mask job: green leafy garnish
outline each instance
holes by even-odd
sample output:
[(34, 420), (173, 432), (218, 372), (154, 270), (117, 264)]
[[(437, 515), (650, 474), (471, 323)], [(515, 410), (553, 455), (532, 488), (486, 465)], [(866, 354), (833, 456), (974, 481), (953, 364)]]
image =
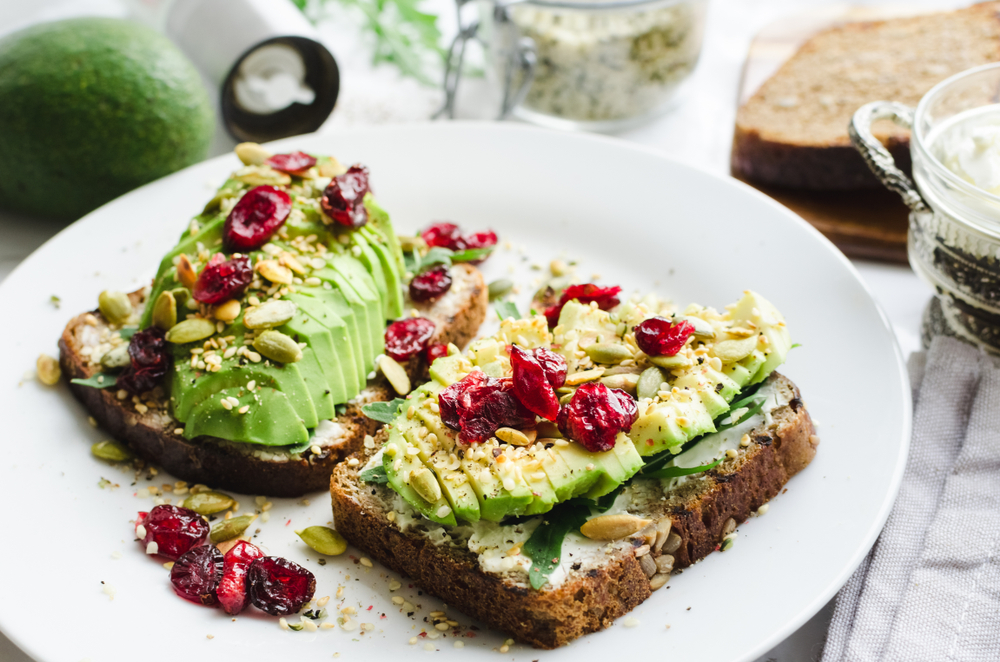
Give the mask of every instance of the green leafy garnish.
[(708, 464), (694, 467), (667, 467), (651, 472), (644, 472), (642, 477), (655, 478), (672, 478), (699, 473), (711, 470), (720, 464), (724, 458), (721, 458)]
[(104, 389), (114, 387), (116, 384), (117, 376), (103, 373), (98, 373), (86, 379), (72, 379), (70, 383), (100, 389)]
[[(721, 432), (730, 429), (739, 425), (755, 415), (762, 409), (766, 398), (760, 398), (755, 400), (752, 405), (748, 407), (746, 412), (740, 415), (737, 420), (732, 420), (728, 423), (717, 425), (717, 432)], [(731, 412), (743, 407), (744, 405), (741, 406), (730, 410)]]
[(385, 469), (383, 465), (377, 465), (360, 473), (359, 477), (362, 482), (373, 484), (386, 484), (389, 480)]
[(480, 248), (468, 249), (462, 251), (454, 252), (451, 256), (452, 262), (467, 262), (480, 260), (484, 259), (490, 255), (495, 247), (492, 246)]
[(590, 508), (584, 505), (567, 502), (549, 512), (522, 547), (522, 553), (532, 560), (529, 576), (530, 585), (537, 590), (547, 583), (548, 577), (560, 565), (563, 541), (568, 532), (580, 529), (590, 515)]
[(59, 309), (61, 304), (61, 300), (59, 296), (55, 295), (51, 295), (49, 300), (52, 305), (57, 309)]
[(509, 301), (496, 301), (494, 306), (500, 320), (502, 321), (512, 317), (515, 319), (521, 319), (520, 314), (515, 304)]
[(423, 256), (417, 249), (403, 255), (406, 270), (415, 275), (424, 271), (435, 265), (442, 264), (449, 266), (454, 263), (467, 262), (484, 259), (492, 252), (493, 247), (470, 249), (456, 252), (442, 247), (435, 246), (430, 248)]
[(121, 328), (118, 333), (120, 337), (124, 340), (130, 340), (135, 333), (139, 330), (138, 326), (127, 326)]
[(603, 513), (610, 509), (618, 496), (625, 487), (625, 483), (622, 483), (609, 493), (597, 498), (596, 500), (582, 497), (576, 497), (566, 502), (586, 506), (599, 512)]
[(794, 349), (802, 346), (801, 343), (795, 343), (790, 346), (790, 349)]
[(362, 407), (362, 413), (369, 418), (385, 424), (392, 422), (398, 414), (401, 407), (406, 401), (401, 398), (396, 398), (388, 402), (381, 401), (367, 404)]

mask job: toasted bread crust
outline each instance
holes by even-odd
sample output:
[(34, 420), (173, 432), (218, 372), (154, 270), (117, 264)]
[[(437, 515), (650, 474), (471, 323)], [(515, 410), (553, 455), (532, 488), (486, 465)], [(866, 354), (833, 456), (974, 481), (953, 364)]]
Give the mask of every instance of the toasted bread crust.
[[(102, 428), (131, 447), (142, 458), (191, 483), (201, 483), (242, 493), (282, 497), (293, 497), (327, 489), (332, 468), (341, 460), (361, 447), (365, 435), (376, 433), (378, 423), (364, 416), (358, 403), (348, 403), (346, 413), (335, 420), (347, 430), (340, 443), (324, 447), (321, 454), (303, 453), (301, 459), (289, 458), (285, 461), (264, 460), (247, 451), (244, 445), (229, 443), (219, 439), (200, 437), (190, 441), (173, 432), (181, 425), (163, 409), (139, 412), (130, 399), (118, 400), (115, 388), (99, 389), (70, 384), (70, 389)], [(420, 307), (421, 314), (434, 320), (437, 325), (435, 341), (450, 342), (463, 346), (472, 338), (485, 316), (488, 304), (488, 294), (480, 272), (467, 265), (454, 265), (453, 276), (460, 287), (433, 304)], [(59, 342), (61, 367), (68, 379), (88, 378), (100, 371), (81, 351), (87, 327), (101, 327), (107, 325), (98, 311), (78, 315), (65, 328)], [(392, 399), (393, 393), (380, 375), (369, 383), (365, 401)], [(421, 360), (415, 358), (408, 367), (413, 376), (426, 369)], [(129, 295), (135, 306), (145, 304), (140, 290)]]
[[(605, 628), (652, 595), (651, 582), (635, 553), (644, 547), (642, 539), (608, 556), (607, 562), (592, 570), (572, 575), (557, 587), (535, 591), (520, 583), (482, 571), (474, 555), (465, 548), (438, 546), (422, 535), (404, 531), (387, 518), (379, 488), (359, 482), (358, 473), (374, 450), (359, 453), (360, 464), (353, 468), (344, 463), (336, 467), (331, 478), (331, 493), (336, 528), (346, 539), (388, 567), (413, 579), (419, 586), (458, 609), (537, 648), (553, 649), (585, 634)], [(812, 422), (795, 386), (786, 377), (773, 376), (789, 394), (789, 403), (772, 412), (774, 423), (754, 429), (752, 444), (699, 480), (695, 488), (679, 500), (671, 498), (660, 513), (648, 513), (649, 517), (668, 516), (681, 541), (674, 555), (674, 569), (689, 566), (718, 548), (729, 518), (741, 524), (758, 508), (779, 493), (790, 478), (807, 466), (814, 456), (818, 442)], [(659, 548), (646, 553), (659, 557)]]

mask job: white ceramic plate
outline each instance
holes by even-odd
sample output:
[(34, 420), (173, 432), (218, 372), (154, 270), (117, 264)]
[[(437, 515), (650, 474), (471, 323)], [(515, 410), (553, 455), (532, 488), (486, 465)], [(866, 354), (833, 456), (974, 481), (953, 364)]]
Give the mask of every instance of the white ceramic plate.
[[(633, 612), (640, 625), (627, 629), (622, 622), (551, 653), (514, 645), (503, 659), (556, 661), (617, 658), (719, 661), (752, 660), (783, 639), (828, 601), (868, 551), (886, 518), (902, 474), (910, 431), (910, 398), (905, 372), (890, 328), (848, 261), (807, 224), (751, 188), (673, 162), (654, 152), (609, 139), (495, 124), (430, 124), (361, 130), (285, 140), (279, 148), (334, 154), (345, 163), (362, 162), (371, 167), (373, 188), (401, 232), (412, 232), (432, 220), (451, 219), (473, 229), (493, 227), (516, 248), (500, 251), (484, 265), (488, 280), (508, 275), (508, 264), (526, 286), (539, 274), (529, 268), (561, 255), (578, 260), (584, 278), (597, 271), (602, 282), (722, 307), (749, 287), (767, 296), (786, 316), (796, 348), (782, 370), (799, 385), (823, 439), (816, 460), (774, 500), (767, 515), (744, 523), (735, 547), (685, 571)], [(436, 654), (407, 644), (441, 603), (406, 586), (396, 593), (420, 606), (412, 619), (390, 603), (389, 571), (360, 567), (346, 554), (321, 566), (292, 530), (332, 519), (327, 494), (312, 494), (310, 506), (278, 500), (257, 540), (267, 551), (306, 565), (316, 573), (319, 597), (345, 586), (343, 602), (332, 599), (328, 609), (352, 605), (376, 628), (368, 635), (334, 629), (312, 633), (280, 631), (275, 619), (250, 610), (233, 621), (221, 611), (194, 606), (173, 595), (165, 570), (134, 543), (129, 520), (152, 503), (133, 495), (132, 476), (92, 458), (88, 448), (106, 435), (87, 424), (87, 414), (65, 388), (21, 381), (41, 352), (55, 354), (57, 338), (69, 317), (93, 308), (103, 288), (131, 290), (150, 278), (162, 255), (227, 174), (239, 164), (229, 155), (189, 168), (118, 199), (64, 230), (24, 262), (0, 287), (0, 388), (6, 449), (0, 467), (0, 499), (5, 506), (0, 562), (0, 629), (38, 661), (129, 661), (137, 659), (330, 660), (332, 655), (375, 662), (409, 654), (496, 660), (503, 637), (483, 629), (456, 651), (451, 637), (435, 639)], [(97, 487), (102, 476), (122, 486), (116, 490)], [(117, 589), (113, 601), (102, 590), (102, 581)], [(471, 620), (451, 610), (451, 616), (467, 626)], [(253, 508), (253, 495), (240, 498), (245, 508)]]

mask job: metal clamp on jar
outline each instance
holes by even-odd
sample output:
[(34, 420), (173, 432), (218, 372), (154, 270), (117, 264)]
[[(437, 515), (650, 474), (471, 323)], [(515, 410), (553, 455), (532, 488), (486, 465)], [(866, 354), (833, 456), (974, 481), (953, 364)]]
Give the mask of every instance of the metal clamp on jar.
[(461, 9), (469, 0), (458, 0), (460, 30), (450, 48), (445, 79), (445, 103), (438, 116), (454, 117), (456, 96), (468, 41), (474, 38), (485, 46), (486, 77), (499, 102), (499, 120), (512, 115), (538, 124), (565, 129), (616, 131), (648, 121), (669, 109), (678, 87), (694, 70), (701, 52), (707, 0), (619, 0), (615, 1), (559, 0), (477, 0), (479, 20), (463, 23)]
[[(911, 210), (908, 238), (909, 262), (916, 273), (935, 288), (937, 294), (925, 313), (923, 334), (926, 345), (934, 334), (947, 333), (974, 343), (1000, 355), (1000, 103), (1000, 63), (967, 70), (938, 84), (923, 97), (915, 110), (897, 103), (882, 101), (865, 105), (855, 113), (849, 128), (852, 141), (873, 171), (887, 187), (899, 193)], [(913, 181), (895, 166), (892, 158), (871, 131), (872, 122), (888, 119), (911, 130)]]

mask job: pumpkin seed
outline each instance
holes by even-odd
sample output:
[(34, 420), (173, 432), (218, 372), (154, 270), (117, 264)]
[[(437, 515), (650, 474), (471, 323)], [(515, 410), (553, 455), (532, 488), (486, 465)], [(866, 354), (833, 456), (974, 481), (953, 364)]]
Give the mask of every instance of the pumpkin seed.
[(424, 500), (430, 503), (437, 502), (441, 497), (441, 488), (434, 474), (422, 466), (413, 470), (410, 475), (410, 485)]
[(125, 293), (116, 291), (104, 290), (99, 296), (99, 309), (101, 313), (110, 323), (118, 325), (123, 324), (128, 321), (133, 313), (133, 307), (128, 297)]
[(411, 388), (410, 380), (404, 368), (397, 362), (389, 356), (383, 356), (379, 362), (379, 368), (383, 374), (398, 394), (404, 396), (410, 392)]
[(231, 322), (238, 318), (241, 309), (240, 302), (235, 299), (231, 299), (217, 306), (214, 311), (214, 316), (217, 320), (225, 322)]
[(562, 438), (563, 436), (556, 423), (543, 420), (538, 423), (536, 427), (536, 438)]
[(594, 381), (600, 378), (604, 373), (605, 369), (602, 367), (592, 369), (578, 372), (568, 375), (565, 381), (565, 386), (576, 386), (585, 382)]
[(659, 367), (669, 370), (690, 366), (690, 361), (686, 355), (679, 354), (672, 356), (661, 356), (649, 357), (650, 362)]
[(617, 540), (636, 533), (652, 523), (652, 520), (642, 518), (626, 514), (614, 514), (595, 517), (587, 521), (580, 529), (581, 534), (588, 538), (595, 540)]
[(204, 515), (210, 515), (230, 509), (236, 504), (235, 500), (230, 496), (220, 492), (210, 491), (189, 495), (181, 504), (180, 506), (193, 510), (199, 514)]
[(172, 291), (163, 291), (157, 298), (153, 308), (152, 319), (152, 325), (164, 331), (170, 330), (177, 322), (177, 304)]
[(182, 253), (179, 257), (176, 267), (177, 277), (178, 281), (187, 289), (192, 289), (195, 285), (197, 281), (197, 274), (190, 260), (187, 255)]
[(302, 359), (302, 351), (298, 344), (290, 337), (283, 333), (269, 328), (256, 336), (253, 342), (253, 347), (263, 356), (277, 362), (284, 363), (294, 363)]
[(241, 182), (254, 186), (268, 185), (277, 186), (284, 186), (291, 183), (291, 176), (286, 173), (278, 171), (266, 165), (249, 165), (234, 173), (233, 178)]
[(296, 303), (286, 300), (277, 300), (271, 299), (254, 308), (248, 310), (244, 316), (243, 323), (248, 329), (261, 329), (272, 328), (284, 325), (294, 317), (297, 311)]
[(562, 395), (559, 399), (559, 405), (565, 405), (570, 403), (574, 397), (575, 391)]
[(40, 354), (36, 361), (36, 370), (39, 381), (48, 386), (52, 386), (58, 383), (61, 377), (61, 369), (58, 360), (46, 354)]
[(342, 554), (347, 549), (347, 542), (342, 535), (329, 527), (321, 526), (312, 526), (305, 529), (297, 530), (296, 533), (310, 548), (321, 554), (329, 556), (336, 556)]
[(633, 358), (633, 355), (625, 345), (618, 343), (594, 343), (585, 348), (586, 354), (596, 363), (617, 365), (625, 360)]
[(129, 448), (116, 441), (110, 440), (106, 440), (95, 443), (91, 446), (91, 454), (100, 459), (111, 462), (121, 462), (128, 461), (134, 458), (134, 455)]
[(600, 382), (609, 388), (621, 389), (633, 395), (635, 394), (640, 375), (632, 374), (616, 374), (607, 376), (601, 378)]
[(496, 430), (495, 435), (497, 439), (516, 446), (526, 446), (533, 443), (538, 433), (534, 430), (530, 430), (530, 436), (521, 431), (514, 428), (506, 427), (501, 427)]
[(242, 535), (256, 518), (256, 515), (244, 515), (220, 521), (211, 528), (210, 539), (213, 544), (216, 544), (227, 541)]
[(255, 265), (255, 269), (265, 278), (272, 283), (283, 284), (291, 284), (294, 277), (292, 271), (287, 267), (281, 265), (275, 260), (262, 260)]
[(488, 296), (491, 301), (499, 298), (505, 295), (511, 291), (514, 285), (513, 281), (506, 279), (498, 279), (488, 284)]
[(203, 340), (213, 335), (216, 330), (216, 326), (214, 322), (210, 320), (201, 318), (194, 318), (184, 320), (179, 322), (166, 332), (165, 338), (168, 342), (176, 344), (183, 344)]
[(126, 367), (131, 364), (131, 359), (128, 350), (128, 344), (123, 344), (110, 350), (103, 355), (100, 361), (102, 367), (112, 370)]
[(178, 287), (170, 291), (174, 298), (178, 310), (187, 304), (191, 296), (191, 292), (186, 288), (182, 287)]
[(639, 399), (647, 398), (651, 399), (655, 397), (661, 386), (666, 380), (664, 373), (657, 366), (651, 366), (642, 372), (637, 383), (636, 392)]
[(237, 156), (244, 165), (262, 165), (273, 155), (257, 143), (253, 142), (244, 142), (237, 145), (234, 150)]
[(715, 329), (709, 322), (700, 318), (693, 316), (687, 316), (682, 319), (688, 322), (694, 329), (693, 335), (696, 339), (703, 340), (713, 340), (716, 336)]
[(712, 353), (725, 363), (730, 363), (738, 361), (750, 355), (756, 347), (757, 343), (757, 337), (753, 336), (747, 338), (720, 341), (712, 346)]

